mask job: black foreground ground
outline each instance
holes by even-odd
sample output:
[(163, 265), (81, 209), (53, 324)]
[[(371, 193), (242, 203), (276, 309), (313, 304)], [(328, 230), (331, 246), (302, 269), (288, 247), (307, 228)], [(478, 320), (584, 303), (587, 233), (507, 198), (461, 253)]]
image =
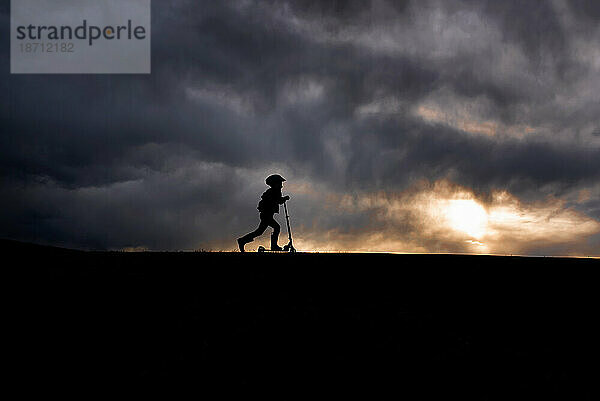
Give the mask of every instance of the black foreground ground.
[(17, 272), (15, 279), (6, 275), (10, 298), (8, 331), (14, 335), (17, 374), (29, 377), (63, 377), (166, 376), (194, 380), (200, 393), (205, 389), (240, 390), (249, 394), (275, 395), (279, 399), (339, 398), (343, 394), (363, 394), (365, 399), (446, 399), (456, 395), (464, 399), (592, 399), (598, 395), (598, 288), (599, 260), (445, 255), (171, 253), (118, 253), (82, 252), (0, 241), (3, 253), (11, 262), (3, 267)]

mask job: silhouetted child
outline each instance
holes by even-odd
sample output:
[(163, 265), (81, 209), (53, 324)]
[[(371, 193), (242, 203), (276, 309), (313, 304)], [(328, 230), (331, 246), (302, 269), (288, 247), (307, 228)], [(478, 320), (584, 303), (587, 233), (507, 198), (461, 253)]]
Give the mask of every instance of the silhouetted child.
[(276, 173), (266, 178), (265, 182), (270, 188), (262, 194), (257, 209), (259, 210), (260, 222), (258, 228), (252, 232), (245, 235), (237, 240), (240, 251), (244, 252), (244, 245), (252, 241), (257, 237), (263, 234), (267, 227), (272, 227), (273, 231), (271, 237), (271, 250), (275, 250), (279, 251), (283, 249), (278, 246), (278, 239), (280, 231), (280, 226), (273, 217), (275, 213), (279, 213), (279, 205), (290, 199), (289, 196), (282, 197), (281, 190), (285, 179)]

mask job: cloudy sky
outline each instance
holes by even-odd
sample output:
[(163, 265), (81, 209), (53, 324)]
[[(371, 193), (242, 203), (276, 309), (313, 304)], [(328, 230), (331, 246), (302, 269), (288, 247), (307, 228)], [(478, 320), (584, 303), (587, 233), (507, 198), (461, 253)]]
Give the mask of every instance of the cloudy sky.
[[(600, 255), (600, 1), (453, 1), (254, 1), (152, 1), (152, 75), (9, 75), (9, 1), (0, 4), (0, 192), (0, 237), (88, 249), (235, 249), (235, 239), (258, 225), (257, 203), (265, 188), (264, 177), (276, 172), (285, 176), (295, 240), (298, 249), (418, 252), (457, 252), (550, 255)], [(250, 246), (268, 243), (267, 233)]]

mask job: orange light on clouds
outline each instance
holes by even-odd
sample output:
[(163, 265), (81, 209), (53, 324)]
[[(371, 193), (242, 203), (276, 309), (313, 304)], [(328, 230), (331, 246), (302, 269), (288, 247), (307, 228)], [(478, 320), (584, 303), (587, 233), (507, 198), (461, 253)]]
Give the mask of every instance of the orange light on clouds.
[(457, 106), (451, 110), (446, 110), (435, 105), (420, 105), (414, 111), (415, 115), (430, 123), (443, 124), (466, 133), (490, 136), (494, 136), (501, 132), (514, 137), (522, 137), (528, 134), (534, 133), (536, 129), (527, 125), (518, 125), (508, 126), (496, 121), (486, 120), (474, 113), (469, 111), (469, 107), (465, 105), (461, 107)]
[(559, 246), (570, 249), (567, 254), (599, 256), (583, 246), (586, 238), (600, 232), (600, 222), (566, 205), (564, 200), (553, 198), (531, 203), (523, 202), (506, 191), (494, 191), (484, 200), (479, 198), (469, 189), (444, 180), (434, 183), (421, 183), (410, 189), (399, 193), (384, 192), (342, 195), (321, 190), (305, 191), (305, 195), (326, 201), (324, 213), (334, 221), (359, 220), (356, 216), (370, 216), (368, 224), (323, 229), (321, 220), (312, 221), (295, 230), (295, 241), (299, 249), (329, 251), (403, 252), (457, 252), (511, 254), (530, 254), (537, 249)]

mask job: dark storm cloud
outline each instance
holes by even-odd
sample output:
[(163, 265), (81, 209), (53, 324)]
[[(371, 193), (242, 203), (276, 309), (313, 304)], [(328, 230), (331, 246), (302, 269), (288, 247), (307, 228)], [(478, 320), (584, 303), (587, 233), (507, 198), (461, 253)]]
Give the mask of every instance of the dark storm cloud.
[[(401, 173), (416, 171), (433, 180), (447, 177), (451, 171), (456, 182), (480, 190), (489, 190), (493, 188), (509, 188), (513, 191), (524, 194), (530, 192), (537, 193), (543, 185), (554, 185), (553, 190), (564, 189), (582, 184), (591, 184), (600, 180), (600, 151), (596, 148), (561, 147), (548, 143), (526, 140), (508, 139), (500, 142), (488, 137), (467, 137), (441, 125), (425, 126), (413, 121), (398, 127), (398, 123), (370, 123), (368, 127), (363, 126), (352, 136), (353, 148), (362, 150), (352, 152), (351, 166), (347, 172), (353, 178), (363, 182), (376, 177), (376, 184), (391, 189), (397, 184), (406, 185), (409, 178)], [(403, 149), (401, 155), (385, 159), (385, 151)], [(363, 134), (374, 129), (375, 134)]]
[[(450, 179), (484, 196), (497, 187), (531, 200), (568, 193), (597, 183), (600, 177), (600, 148), (597, 140), (599, 104), (594, 102), (598, 52), (597, 7), (593, 2), (441, 1), (249, 1), (227, 2), (181, 0), (152, 3), (152, 74), (148, 76), (61, 76), (9, 75), (8, 8), (1, 8), (0, 67), (5, 78), (0, 81), (1, 131), (0, 170), (7, 195), (2, 201), (2, 236), (68, 243), (80, 246), (115, 247), (141, 245), (157, 248), (192, 247), (199, 243), (214, 244), (254, 225), (255, 199), (262, 189), (261, 177), (277, 167), (289, 175), (339, 192), (402, 191), (418, 180)], [(368, 226), (366, 216), (346, 216), (327, 223), (327, 228), (351, 229)], [(492, 123), (497, 135), (472, 134), (460, 127)], [(298, 205), (302, 216), (320, 221), (317, 206), (308, 201)], [(533, 132), (519, 138), (512, 133), (530, 125)], [(416, 112), (419, 106), (430, 108), (436, 106), (434, 116)], [(458, 112), (460, 124), (444, 122)], [(474, 112), (469, 99), (484, 105)]]

